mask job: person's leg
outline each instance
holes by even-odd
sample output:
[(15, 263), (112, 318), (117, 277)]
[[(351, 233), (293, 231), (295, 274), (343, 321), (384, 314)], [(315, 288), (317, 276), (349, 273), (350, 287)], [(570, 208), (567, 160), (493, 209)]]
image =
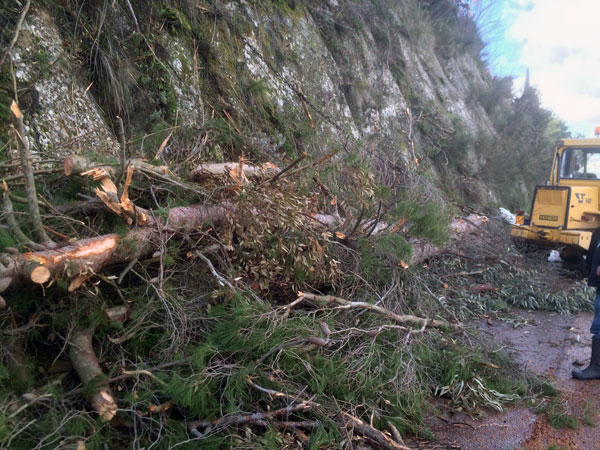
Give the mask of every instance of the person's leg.
[(582, 370), (575, 370), (572, 372), (572, 376), (577, 379), (584, 380), (600, 379), (600, 288), (597, 288), (594, 304), (594, 318), (590, 330), (592, 334), (592, 353), (590, 363), (588, 367)]
[(596, 294), (594, 302), (594, 316), (590, 330), (592, 335), (600, 335), (600, 288), (596, 288)]

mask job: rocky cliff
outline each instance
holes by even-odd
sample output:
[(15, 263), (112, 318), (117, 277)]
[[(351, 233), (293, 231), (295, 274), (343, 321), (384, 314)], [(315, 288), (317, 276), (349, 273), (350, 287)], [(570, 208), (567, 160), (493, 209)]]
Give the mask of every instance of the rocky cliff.
[[(167, 154), (174, 159), (181, 147), (193, 147), (202, 160), (237, 159), (242, 153), (251, 158), (278, 160), (305, 152), (314, 157), (341, 148), (338, 158), (357, 157), (368, 160), (381, 176), (389, 177), (394, 167), (422, 174), (453, 200), (486, 202), (499, 199), (497, 189), (479, 175), (490, 159), (489, 143), (498, 137), (493, 122), (480, 102), (481, 92), (489, 92), (492, 80), (479, 55), (483, 44), (465, 6), (451, 1), (444, 2), (375, 0), (369, 1), (249, 1), (101, 2), (96, 4), (64, 0), (60, 2), (33, 2), (12, 55), (14, 71), (29, 134), (39, 154), (95, 153), (118, 154), (115, 117), (124, 117), (130, 153), (151, 157), (167, 135), (174, 131)], [(4, 118), (11, 91), (11, 78), (5, 69), (2, 77)], [(1, 134), (6, 142), (7, 128)]]

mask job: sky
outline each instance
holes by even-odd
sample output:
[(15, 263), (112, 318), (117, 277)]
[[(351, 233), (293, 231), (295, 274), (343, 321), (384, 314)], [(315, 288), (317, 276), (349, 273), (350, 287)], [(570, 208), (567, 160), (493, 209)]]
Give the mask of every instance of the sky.
[(527, 68), (529, 70), (531, 84), (538, 89), (544, 107), (552, 111), (566, 123), (574, 136), (594, 137), (594, 126), (600, 126), (600, 0), (471, 0), (471, 9), (479, 24), (486, 46), (485, 53), (491, 72), (497, 76), (513, 76), (517, 93), (522, 88)]

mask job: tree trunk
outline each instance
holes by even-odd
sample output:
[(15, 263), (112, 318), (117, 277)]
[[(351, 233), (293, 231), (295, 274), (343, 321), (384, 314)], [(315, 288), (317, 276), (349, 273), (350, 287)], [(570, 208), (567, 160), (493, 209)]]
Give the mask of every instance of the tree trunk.
[(279, 170), (273, 163), (267, 163), (257, 166), (234, 162), (227, 162), (225, 163), (201, 164), (192, 170), (191, 177), (197, 180), (205, 178), (209, 176), (228, 174), (234, 174), (239, 176), (238, 172), (241, 171), (246, 178), (266, 176), (272, 176), (277, 174)]
[(206, 223), (221, 223), (231, 214), (231, 207), (226, 204), (209, 206), (201, 205), (171, 208), (167, 219), (153, 218), (149, 215), (151, 222), (146, 226), (133, 229), (124, 236), (112, 234), (91, 238), (83, 239), (58, 249), (53, 249), (14, 255), (0, 255), (0, 292), (21, 281), (29, 280), (39, 284), (55, 279), (70, 279), (97, 273), (107, 265), (131, 260), (152, 252), (159, 246), (159, 228), (173, 232), (184, 232), (200, 227)]
[[(467, 217), (458, 217), (453, 219), (449, 226), (452, 241), (456, 241), (466, 236), (480, 231), (483, 224), (488, 221), (488, 217), (472, 213)], [(412, 246), (413, 250), (412, 257), (408, 263), (412, 265), (418, 264), (426, 260), (443, 252), (446, 246), (435, 245), (425, 240), (415, 237), (406, 239)], [(331, 230), (335, 230), (343, 225), (343, 219), (338, 216), (322, 214), (313, 214), (308, 216), (313, 223), (323, 226)], [(377, 224), (373, 230), (373, 235), (390, 232), (390, 225), (382, 222)], [(373, 221), (369, 221), (365, 224), (361, 225), (361, 228), (365, 234), (369, 228), (373, 228)]]

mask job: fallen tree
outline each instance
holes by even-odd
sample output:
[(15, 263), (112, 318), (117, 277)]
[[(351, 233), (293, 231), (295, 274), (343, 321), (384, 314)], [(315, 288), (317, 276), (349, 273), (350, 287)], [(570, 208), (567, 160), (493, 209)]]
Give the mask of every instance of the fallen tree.
[(87, 279), (107, 265), (131, 260), (149, 253), (156, 249), (160, 243), (159, 230), (174, 232), (188, 231), (208, 223), (218, 224), (227, 218), (233, 211), (228, 204), (220, 205), (201, 205), (171, 208), (166, 218), (152, 216), (148, 211), (149, 223), (145, 226), (133, 229), (123, 236), (111, 234), (80, 240), (60, 248), (12, 255), (0, 254), (0, 293), (18, 282), (27, 281), (42, 284), (52, 279), (73, 279), (71, 289), (75, 288), (83, 279)]
[[(456, 241), (465, 237), (471, 234), (481, 232), (481, 226), (488, 222), (488, 217), (478, 214), (472, 213), (466, 217), (457, 217), (453, 218), (449, 225), (451, 241)], [(433, 244), (426, 240), (414, 237), (411, 237), (406, 240), (412, 245), (412, 255), (409, 264), (414, 265), (418, 264), (443, 252), (446, 246)], [(395, 225), (382, 222), (375, 223), (371, 219), (361, 224), (359, 227), (364, 234), (394, 233), (400, 230)], [(317, 214), (308, 215), (312, 222), (319, 224), (333, 230), (339, 229), (344, 224), (344, 220), (338, 215)]]
[[(70, 156), (64, 160), (65, 173), (91, 176), (102, 184), (94, 191), (105, 205), (131, 225), (140, 225), (123, 236), (112, 234), (80, 240), (60, 248), (43, 250), (13, 255), (0, 254), (0, 293), (17, 282), (29, 280), (38, 284), (46, 283), (51, 279), (72, 279), (70, 290), (76, 289), (87, 279), (107, 265), (133, 260), (151, 252), (159, 246), (159, 229), (174, 232), (184, 232), (200, 227), (206, 223), (218, 224), (234, 213), (235, 207), (230, 202), (217, 205), (196, 205), (171, 208), (166, 218), (154, 216), (150, 211), (135, 206), (128, 196), (128, 189), (134, 170), (134, 165), (128, 166), (126, 179), (121, 197), (117, 197), (117, 188), (111, 178), (112, 168), (92, 166), (87, 158)], [(475, 213), (466, 218), (455, 218), (450, 225), (453, 240), (478, 231), (487, 218)], [(417, 264), (442, 252), (443, 248), (417, 238), (408, 238), (414, 250), (409, 264)], [(336, 215), (308, 214), (311, 224), (316, 224), (334, 231), (343, 225), (342, 218)], [(364, 231), (369, 229), (371, 234), (398, 232), (399, 227), (366, 221), (359, 226)], [(228, 169), (242, 173), (247, 167), (241, 163)], [(252, 214), (261, 214), (258, 210)]]

